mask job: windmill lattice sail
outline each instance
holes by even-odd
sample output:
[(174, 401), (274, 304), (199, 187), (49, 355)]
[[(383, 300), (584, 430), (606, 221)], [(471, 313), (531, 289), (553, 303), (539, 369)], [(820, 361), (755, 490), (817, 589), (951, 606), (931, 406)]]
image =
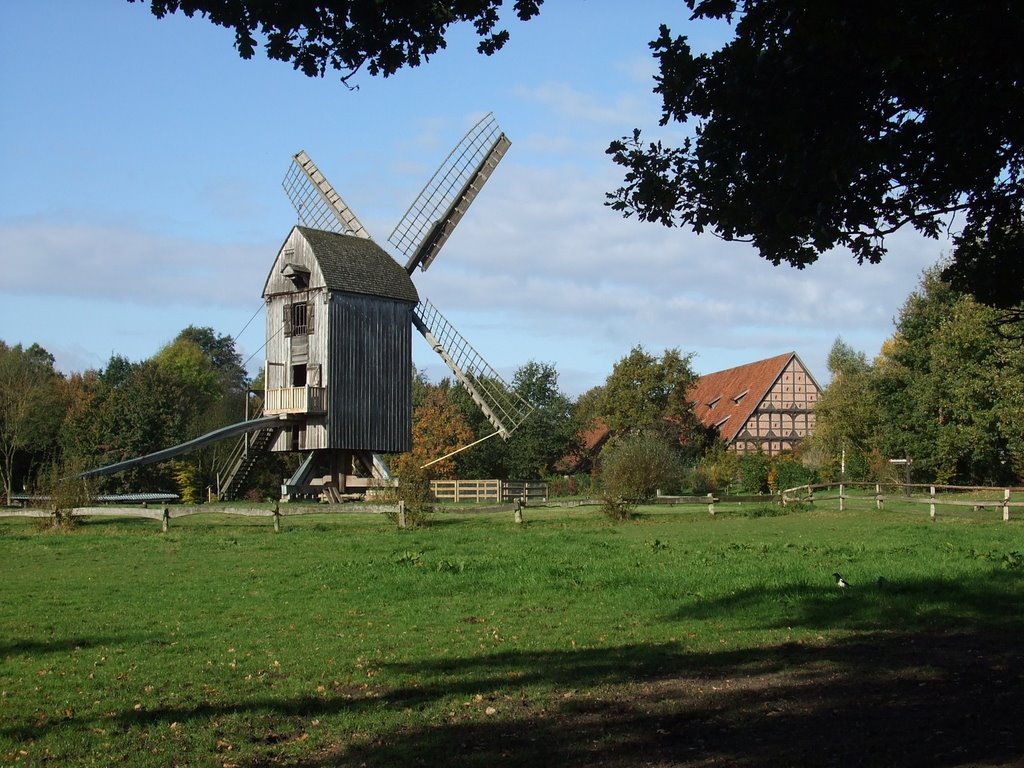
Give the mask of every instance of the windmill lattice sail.
[(282, 183), (286, 193), (297, 213), (299, 223), (310, 228), (354, 235), (369, 239), (370, 235), (355, 215), (305, 152), (301, 151), (293, 155), (293, 161)]
[(470, 344), (428, 300), (422, 300), (414, 310), (414, 323), (417, 329), (457, 377), (503, 439), (507, 439), (532, 411), (533, 407), (513, 390)]
[(492, 113), (488, 113), (465, 136), (451, 152), (422, 190), (388, 238), (388, 242), (408, 258), (405, 269), (411, 274), (418, 265), (422, 272), (426, 270), (457, 225), (511, 144), (500, 128)]

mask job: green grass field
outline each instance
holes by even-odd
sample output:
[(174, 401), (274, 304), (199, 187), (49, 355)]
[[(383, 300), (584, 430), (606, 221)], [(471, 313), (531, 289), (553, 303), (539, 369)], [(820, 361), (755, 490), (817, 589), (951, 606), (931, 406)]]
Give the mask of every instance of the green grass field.
[[(1020, 630), (1024, 627), (1024, 523), (950, 516), (929, 523), (926, 508), (771, 513), (771, 507), (721, 507), (713, 519), (702, 507), (643, 508), (635, 521), (612, 525), (595, 509), (528, 509), (524, 526), (505, 514), (439, 513), (428, 528), (400, 532), (379, 515), (343, 514), (286, 518), (278, 535), (269, 520), (207, 515), (175, 520), (167, 534), (151, 521), (85, 522), (68, 532), (42, 531), (29, 520), (0, 520), (3, 595), (0, 611), (0, 765), (265, 766), (526, 765), (1015, 765), (1024, 684)], [(834, 586), (834, 570), (853, 583), (846, 591)]]

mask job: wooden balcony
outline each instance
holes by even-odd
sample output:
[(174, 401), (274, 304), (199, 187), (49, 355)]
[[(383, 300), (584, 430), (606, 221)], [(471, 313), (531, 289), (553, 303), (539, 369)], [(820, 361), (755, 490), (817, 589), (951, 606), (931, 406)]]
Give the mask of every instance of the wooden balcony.
[(292, 387), (266, 390), (264, 409), (264, 415), (297, 414), (325, 414), (327, 409), (327, 394), (326, 387), (306, 387)]

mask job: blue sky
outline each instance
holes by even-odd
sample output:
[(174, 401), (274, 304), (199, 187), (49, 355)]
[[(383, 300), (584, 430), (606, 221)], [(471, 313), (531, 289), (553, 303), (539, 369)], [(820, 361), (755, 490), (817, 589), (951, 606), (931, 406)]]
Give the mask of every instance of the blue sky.
[[(639, 343), (655, 354), (671, 347), (695, 354), (693, 368), (703, 374), (795, 349), (823, 384), (827, 353), (837, 335), (872, 357), (893, 329), (891, 321), (925, 269), (949, 250), (949, 244), (899, 232), (883, 265), (859, 267), (846, 252), (831, 253), (806, 270), (770, 266), (747, 246), (622, 219), (602, 204), (622, 177), (603, 152), (610, 141), (640, 127), (654, 135), (661, 108), (652, 88), (655, 64), (647, 46), (663, 21), (701, 49), (717, 47), (724, 28), (689, 22), (681, 2), (612, 2), (549, 2), (529, 24), (510, 21), (511, 42), (494, 57), (478, 56), (471, 28), (457, 31), (428, 65), (384, 79), (358, 74), (350, 91), (334, 75), (311, 80), (258, 52), (250, 62), (237, 57), (232, 32), (181, 14), (157, 20), (144, 5), (115, 0), (8, 0), (0, 5), (0, 340), (47, 347), (65, 372), (102, 367), (113, 353), (139, 361), (155, 353), (189, 323), (234, 336), (253, 371), (260, 366), (264, 329), (260, 293), (270, 265), (296, 217), (280, 186), (292, 154), (304, 148), (381, 244), (449, 149), (480, 116), (493, 110), (513, 146), (429, 272), (413, 276), (421, 295), (429, 297), (496, 368), (507, 376), (529, 360), (555, 363), (563, 390), (574, 396), (603, 381), (615, 363)], [(419, 338), (413, 359), (436, 379), (445, 368)], [(661, 133), (678, 140), (678, 127)]]

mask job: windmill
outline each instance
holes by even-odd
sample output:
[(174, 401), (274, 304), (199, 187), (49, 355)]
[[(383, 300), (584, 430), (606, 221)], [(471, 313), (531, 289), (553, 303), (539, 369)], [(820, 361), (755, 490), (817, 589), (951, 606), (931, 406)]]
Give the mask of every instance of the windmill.
[[(309, 487), (309, 479), (327, 467), (320, 481), (341, 492), (357, 481), (351, 466), (356, 459), (375, 477), (386, 471), (375, 453), (411, 448), (411, 409), (401, 397), (412, 377), (401, 361), (404, 339), (398, 326), (403, 316), (420, 333), (470, 395), (499, 436), (507, 440), (533, 408), (515, 392), (429, 300), (421, 299), (410, 281), (414, 271), (428, 269), (511, 144), (490, 113), (474, 125), (435, 172), (387, 239), (398, 258), (383, 250), (305, 152), (296, 153), (282, 184), (297, 213), (298, 223), (281, 249), (264, 292), (268, 305), (268, 353), (266, 414), (287, 416), (294, 421), (273, 439), (272, 450), (300, 450), (315, 446), (288, 486)], [(320, 343), (323, 356), (338, 354), (338, 339), (313, 339), (314, 313), (323, 311), (328, 319), (316, 321), (316, 329), (341, 327), (342, 321), (331, 319), (336, 296), (344, 294), (355, 301), (376, 300), (386, 308), (348, 312), (360, 324), (368, 312), (385, 313), (388, 331), (379, 335), (389, 357), (386, 365), (374, 367), (381, 354), (364, 339), (353, 344), (361, 350), (358, 362), (343, 369), (336, 363), (313, 366), (314, 348)], [(393, 421), (393, 412), (400, 412), (396, 424), (386, 437), (378, 438), (373, 424), (368, 424), (359, 437), (338, 437), (347, 427), (330, 425), (343, 410), (356, 422), (368, 415), (339, 400), (340, 381), (355, 368), (376, 371), (375, 392), (368, 400), (385, 402), (391, 405), (364, 405), (363, 412), (378, 411), (370, 420)], [(274, 354), (272, 342), (281, 332), (278, 314), (283, 311), (284, 335), (290, 336), (290, 344)], [(322, 300), (310, 298), (317, 284), (325, 289)], [(290, 335), (300, 324), (306, 337)], [(314, 437), (315, 429), (326, 436)]]

